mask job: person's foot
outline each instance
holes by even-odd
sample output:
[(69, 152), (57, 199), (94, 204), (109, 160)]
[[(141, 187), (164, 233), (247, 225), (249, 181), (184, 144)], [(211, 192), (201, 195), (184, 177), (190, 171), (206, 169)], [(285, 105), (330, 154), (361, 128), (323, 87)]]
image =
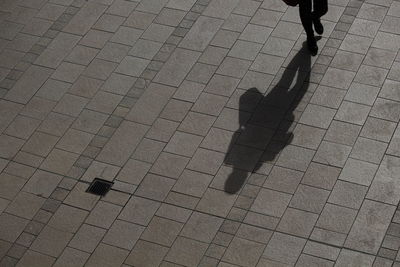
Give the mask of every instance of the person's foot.
[(317, 19), (315, 19), (313, 20), (314, 28), (317, 34), (322, 35), (324, 31), (324, 28), (319, 18)]
[(318, 51), (318, 48), (316, 40), (314, 36), (311, 36), (307, 37), (307, 44), (308, 48), (312, 55), (316, 55)]

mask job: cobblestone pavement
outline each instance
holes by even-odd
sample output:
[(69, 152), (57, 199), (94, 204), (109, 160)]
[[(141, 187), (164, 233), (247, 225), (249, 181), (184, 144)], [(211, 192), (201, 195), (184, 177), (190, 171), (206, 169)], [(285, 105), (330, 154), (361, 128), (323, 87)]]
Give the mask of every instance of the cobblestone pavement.
[[(96, 266), (163, 266), (220, 266), (319, 266), (400, 266), (400, 211), (398, 207), (400, 194), (400, 0), (329, 0), (329, 12), (323, 19), (325, 33), (319, 41), (319, 54), (312, 58), (303, 46), (305, 36), (298, 18), (298, 8), (289, 8), (280, 0), (146, 0), (0, 0), (0, 266), (55, 267)], [(114, 182), (106, 197), (101, 197), (85, 192), (94, 177)]]

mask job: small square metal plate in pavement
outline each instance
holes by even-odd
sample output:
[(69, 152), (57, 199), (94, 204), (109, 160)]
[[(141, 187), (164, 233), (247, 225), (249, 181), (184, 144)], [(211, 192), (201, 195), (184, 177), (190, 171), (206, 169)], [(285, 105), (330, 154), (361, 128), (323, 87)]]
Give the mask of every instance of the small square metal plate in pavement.
[(105, 196), (110, 189), (113, 184), (114, 183), (103, 179), (97, 178), (95, 178), (89, 186), (86, 192), (101, 196)]

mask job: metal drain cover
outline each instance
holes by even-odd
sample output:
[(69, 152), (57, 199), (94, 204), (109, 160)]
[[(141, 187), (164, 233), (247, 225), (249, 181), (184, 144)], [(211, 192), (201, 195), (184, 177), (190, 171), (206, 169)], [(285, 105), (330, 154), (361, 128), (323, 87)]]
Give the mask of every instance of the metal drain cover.
[(89, 186), (86, 192), (101, 196), (105, 196), (110, 189), (113, 184), (114, 183), (103, 179), (97, 178), (95, 178)]

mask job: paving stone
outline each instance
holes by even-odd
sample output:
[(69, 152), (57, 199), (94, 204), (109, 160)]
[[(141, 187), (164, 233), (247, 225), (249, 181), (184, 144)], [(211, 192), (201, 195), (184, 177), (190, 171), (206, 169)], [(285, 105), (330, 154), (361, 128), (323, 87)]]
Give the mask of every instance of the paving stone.
[(18, 263), (18, 266), (26, 266), (39, 267), (44, 266), (42, 267), (52, 266), (55, 260), (54, 258), (31, 250), (28, 250), (20, 260)]
[(153, 218), (149, 225), (144, 232), (141, 237), (142, 239), (166, 246), (171, 246), (174, 242), (175, 239), (182, 228), (182, 224), (177, 222), (157, 217), (153, 217)]
[(167, 253), (168, 252), (168, 248), (149, 242), (139, 240), (127, 258), (125, 262), (128, 264), (137, 264), (147, 266), (158, 266)]
[(267, 189), (261, 189), (256, 198), (250, 210), (257, 212), (277, 217), (281, 217), (284, 213), (286, 209), (289, 204), (291, 197), (291, 195)]
[(79, 11), (64, 29), (64, 31), (75, 34), (79, 35), (83, 35), (87, 33), (88, 31), (100, 17), (102, 13), (106, 10), (107, 6), (100, 4), (93, 3), (89, 3), (86, 5), (81, 9)]
[(84, 65), (88, 65), (94, 58), (98, 53), (98, 50), (94, 48), (84, 46), (80, 45), (76, 45), (72, 50), (70, 54), (66, 57), (66, 61), (67, 61), (78, 64)]
[(217, 47), (226, 48), (230, 49), (236, 41), (238, 38), (240, 34), (236, 32), (233, 32), (225, 30), (219, 30), (215, 35), (213, 39), (210, 44)]
[(106, 230), (100, 228), (85, 224), (83, 224), (73, 238), (69, 244), (69, 246), (86, 252), (88, 253), (92, 253), (102, 239), (106, 232)]
[(235, 237), (232, 241), (224, 255), (222, 260), (235, 264), (239, 264), (242, 266), (255, 266), (264, 251), (265, 245), (244, 239), (239, 238)]
[(292, 194), (296, 191), (296, 189), (302, 178), (303, 174), (302, 172), (297, 171), (279, 167), (278, 166), (274, 166), (266, 180), (263, 186), (264, 187), (283, 192), (287, 193)]
[(198, 266), (201, 259), (207, 248), (207, 245), (198, 241), (193, 240), (182, 237), (178, 237), (177, 239), (166, 256), (166, 260), (178, 263), (187, 266)]
[(124, 248), (130, 250), (132, 250), (135, 244), (139, 238), (141, 234), (145, 228), (142, 226), (137, 225), (127, 222), (116, 220), (103, 239), (103, 242), (118, 247)]
[(309, 104), (306, 108), (301, 117), (299, 122), (307, 125), (314, 126), (326, 129), (328, 128), (330, 123), (334, 116), (336, 111), (333, 109), (323, 107), (315, 105)]
[(32, 219), (36, 213), (41, 207), (43, 204), (45, 200), (44, 198), (27, 193), (23, 192), (20, 192), (8, 206), (6, 210), (8, 213), (19, 216), (20, 217), (28, 219)]
[(306, 243), (306, 240), (301, 238), (288, 235), (276, 232), (275, 232), (272, 237), (265, 250), (263, 256), (269, 259), (278, 261), (284, 263), (290, 264), (294, 264), (297, 260), (303, 248)]
[(384, 154), (387, 147), (386, 143), (381, 142), (368, 139), (360, 137), (357, 141), (353, 148), (352, 153), (351, 151), (350, 157), (378, 164), (381, 160)]
[(89, 258), (89, 254), (72, 248), (67, 247), (61, 255), (54, 264), (53, 266), (58, 267), (69, 265), (76, 267), (84, 265), (88, 258)]
[(330, 193), (329, 191), (308, 186), (303, 185), (299, 185), (296, 192), (292, 198), (289, 206), (303, 210), (308, 211), (315, 213), (320, 213), (325, 205), (326, 200), (327, 200)]
[(239, 0), (212, 0), (203, 13), (203, 15), (214, 17), (218, 18), (227, 19), (232, 11), (233, 11), (235, 7), (239, 2)]
[(40, 120), (18, 115), (14, 120), (8, 127), (4, 132), (6, 134), (23, 139), (28, 139), (35, 130), (39, 125), (40, 124)]
[(221, 218), (216, 217), (205, 214), (194, 212), (189, 219), (182, 230), (180, 234), (182, 236), (208, 243), (210, 243), (216, 234), (221, 225), (223, 221)]
[(149, 175), (146, 175), (142, 182), (136, 191), (135, 194), (136, 195), (156, 200), (161, 201), (163, 201), (167, 196), (172, 187), (175, 182), (173, 179), (151, 174), (147, 174)]
[(307, 168), (313, 157), (315, 152), (312, 150), (291, 145), (289, 145), (284, 148), (279, 157), (276, 163), (280, 166), (289, 168), (301, 171), (305, 171)]
[(10, 242), (15, 242), (24, 229), (28, 223), (30, 221), (10, 214), (4, 213), (3, 212), (0, 216), (0, 225), (2, 226), (0, 232), (0, 236), (2, 240)]
[(278, 226), (277, 230), (285, 233), (308, 238), (318, 218), (318, 215), (296, 209), (288, 208), (285, 212)]
[(331, 66), (339, 69), (342, 69), (350, 71), (357, 71), (361, 64), (363, 60), (363, 56), (359, 54), (354, 53), (341, 50), (338, 50), (333, 59), (331, 63)]
[(103, 266), (107, 267), (116, 266), (121, 266), (125, 259), (129, 253), (128, 251), (112, 246), (110, 246), (106, 244), (101, 243), (96, 249), (89, 259), (86, 263), (85, 266)]
[(178, 49), (174, 51), (174, 52), (155, 78), (155, 81), (161, 83), (173, 86), (177, 86), (180, 85), (186, 75), (195, 62), (199, 57), (200, 53), (182, 49)]
[(232, 207), (237, 196), (228, 194), (222, 191), (208, 188), (207, 190), (197, 206), (196, 210), (218, 216), (226, 217), (228, 215), (229, 211)]
[(205, 149), (199, 148), (189, 162), (187, 166), (187, 168), (195, 171), (203, 172), (208, 174), (215, 175), (221, 165), (223, 161), (224, 156), (222, 153), (209, 150)]
[(51, 256), (56, 257), (60, 256), (62, 252), (69, 242), (73, 235), (69, 233), (57, 230), (53, 228), (47, 226), (43, 230), (39, 235), (31, 246), (32, 250), (38, 251)]
[(75, 233), (83, 222), (88, 214), (88, 212), (72, 207), (65, 205), (61, 205), (50, 220), (48, 224), (50, 226), (56, 229), (66, 232)]
[(351, 149), (351, 147), (334, 143), (323, 141), (317, 151), (315, 155), (313, 160), (320, 163), (332, 166), (341, 167), (343, 167), (350, 153)]
[(64, 202), (65, 204), (80, 208), (87, 210), (91, 210), (96, 204), (99, 198), (98, 196), (90, 194), (84, 191), (87, 189), (87, 185), (83, 183), (77, 183), (68, 196)]

